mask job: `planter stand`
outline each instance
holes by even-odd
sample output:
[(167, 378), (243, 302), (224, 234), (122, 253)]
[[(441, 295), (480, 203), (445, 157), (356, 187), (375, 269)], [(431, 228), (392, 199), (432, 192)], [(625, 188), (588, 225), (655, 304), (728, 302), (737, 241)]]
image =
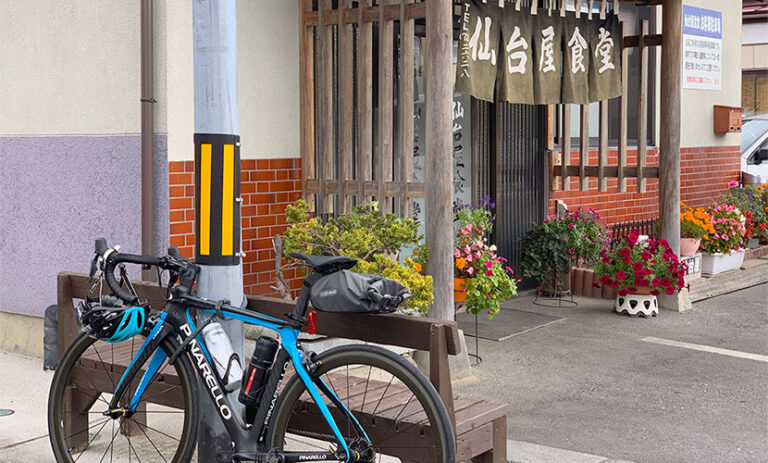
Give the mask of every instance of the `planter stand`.
[(469, 353), (467, 355), (475, 360), (475, 363), (471, 363), (470, 366), (477, 366), (482, 364), (483, 360), (479, 353), (479, 343), (478, 320), (478, 314), (475, 314), (475, 354)]
[(630, 294), (623, 296), (616, 296), (614, 308), (614, 312), (635, 317), (639, 316), (644, 318), (649, 317), (654, 317), (658, 315), (658, 302), (656, 296), (652, 295)]
[(578, 305), (576, 301), (574, 301), (572, 288), (573, 286), (573, 272), (569, 272), (567, 277), (569, 281), (568, 289), (564, 289), (558, 285), (559, 278), (553, 278), (551, 281), (551, 287), (547, 288), (537, 288), (535, 298), (532, 302), (533, 304), (546, 307), (573, 307)]

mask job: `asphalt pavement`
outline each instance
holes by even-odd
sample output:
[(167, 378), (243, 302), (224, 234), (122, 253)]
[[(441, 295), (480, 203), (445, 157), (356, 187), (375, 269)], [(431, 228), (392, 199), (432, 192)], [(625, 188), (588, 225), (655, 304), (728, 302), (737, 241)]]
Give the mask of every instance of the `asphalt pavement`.
[[(577, 298), (578, 306), (571, 308), (546, 308), (533, 305), (528, 297), (507, 302), (509, 308), (565, 317), (562, 321), (498, 342), (480, 340), (479, 350), (484, 362), (473, 369), (474, 377), (455, 384), (454, 392), (509, 403), (508, 439), (637, 462), (768, 462), (768, 285), (764, 284), (694, 304), (694, 311), (686, 313), (662, 311), (656, 319), (631, 318), (610, 313), (612, 301)], [(470, 353), (474, 351), (474, 341), (468, 341)]]

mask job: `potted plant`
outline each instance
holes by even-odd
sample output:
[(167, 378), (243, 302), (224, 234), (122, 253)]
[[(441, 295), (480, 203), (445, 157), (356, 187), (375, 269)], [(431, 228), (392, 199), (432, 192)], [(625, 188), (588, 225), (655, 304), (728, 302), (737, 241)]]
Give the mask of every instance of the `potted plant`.
[(541, 225), (534, 225), (531, 231), (523, 238), (521, 264), (523, 275), (536, 281), (540, 291), (555, 295), (570, 291), (570, 274), (572, 267), (595, 261), (608, 242), (608, 230), (595, 210), (578, 209), (561, 211), (556, 214), (549, 214)]
[(768, 215), (765, 209), (765, 205), (761, 194), (762, 190), (758, 191), (754, 186), (748, 185), (741, 186), (735, 181), (731, 181), (727, 189), (719, 195), (719, 202), (733, 205), (739, 209), (744, 215), (746, 220), (745, 225), (749, 235), (745, 247), (750, 248), (754, 248), (759, 245), (760, 239), (764, 241), (768, 240)]
[(419, 223), (411, 219), (402, 218), (390, 213), (382, 215), (378, 210), (377, 202), (354, 207), (351, 213), (330, 219), (323, 223), (319, 218), (310, 216), (308, 203), (300, 199), (295, 205), (289, 205), (286, 209), (287, 220), (290, 225), (283, 237), (283, 254), (287, 259), (292, 251), (318, 255), (340, 255), (358, 258), (358, 264), (351, 270), (357, 272), (375, 274), (397, 281), (408, 287), (412, 295), (399, 309), (406, 313), (425, 313), (433, 299), (433, 282), (431, 276), (422, 275), (420, 264), (411, 259), (405, 259), (404, 263), (400, 265), (398, 255), (403, 246), (415, 246), (419, 256), (427, 259), (429, 255), (428, 249), (421, 244), (422, 238), (418, 232)]
[(744, 257), (744, 247), (748, 241), (749, 233), (746, 225), (747, 219), (739, 208), (731, 204), (725, 204), (714, 202), (707, 212), (715, 232), (711, 235), (703, 237), (701, 248), (704, 253), (702, 257), (702, 273), (709, 274), (716, 274), (726, 271), (740, 268)]
[[(709, 217), (704, 208), (700, 207), (694, 210), (689, 207), (680, 214), (680, 234), (681, 238), (680, 245), (680, 252), (681, 256), (687, 257), (695, 255), (698, 251), (702, 239), (716, 233), (712, 225)], [(688, 207), (683, 203), (680, 204), (684, 207)]]
[(671, 295), (683, 288), (687, 266), (679, 261), (666, 240), (639, 240), (639, 230), (633, 229), (624, 241), (623, 246), (616, 246), (613, 250), (604, 252), (600, 261), (595, 264), (594, 271), (601, 284), (617, 290), (617, 294), (614, 307), (614, 312), (635, 316), (649, 317), (658, 315), (658, 304), (656, 296), (662, 293)]
[(487, 196), (481, 200), (479, 205), (475, 207), (466, 204), (454, 206), (454, 210), (458, 228), (455, 241), (454, 259), (455, 263), (454, 282), (454, 302), (465, 302), (468, 312), (475, 314), (486, 313), (490, 319), (499, 312), (501, 302), (516, 294), (516, 285), (512, 276), (514, 271), (506, 264), (507, 259), (496, 255), (496, 245), (488, 245), (486, 236), (492, 231), (493, 217), (492, 210), (495, 206)]

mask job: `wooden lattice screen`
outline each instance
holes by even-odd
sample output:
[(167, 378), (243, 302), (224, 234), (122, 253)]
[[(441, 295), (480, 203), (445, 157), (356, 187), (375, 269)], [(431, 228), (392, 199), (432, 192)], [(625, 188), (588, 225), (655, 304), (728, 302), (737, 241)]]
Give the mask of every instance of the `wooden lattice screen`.
[[(618, 99), (619, 120), (617, 165), (608, 165), (608, 141), (609, 101), (605, 100), (599, 102), (599, 125), (597, 165), (589, 165), (589, 105), (580, 105), (580, 131), (578, 135), (579, 165), (571, 165), (571, 116), (570, 105), (557, 105), (548, 107), (548, 133), (547, 148), (552, 150), (554, 146), (554, 112), (559, 111), (562, 116), (561, 152), (552, 152), (549, 184), (552, 191), (559, 189), (570, 190), (571, 177), (579, 177), (579, 190), (589, 191), (589, 178), (598, 178), (598, 190), (602, 192), (607, 191), (607, 178), (618, 178), (618, 192), (627, 191), (626, 178), (637, 178), (637, 192), (646, 193), (646, 179), (659, 177), (659, 166), (647, 166), (648, 113), (649, 101), (648, 95), (649, 65), (648, 47), (661, 45), (663, 37), (659, 34), (649, 34), (648, 20), (640, 20), (638, 28), (639, 35), (625, 36), (625, 24), (622, 23), (623, 48), (622, 55), (622, 95)], [(637, 112), (637, 153), (635, 165), (628, 165), (627, 144), (627, 126), (629, 109)], [(628, 94), (629, 70), (629, 61), (628, 56), (630, 48), (639, 48), (638, 88), (636, 101), (632, 101)]]
[[(316, 198), (315, 211), (319, 214), (348, 211), (353, 202), (363, 203), (376, 198), (382, 210), (395, 211), (406, 216), (411, 214), (412, 198), (424, 197), (425, 187), (423, 183), (413, 182), (413, 104), (396, 105), (395, 101), (414, 102), (414, 22), (426, 17), (426, 3), (409, 0), (380, 0), (375, 4), (370, 0), (337, 0), (335, 9), (331, 0), (317, 0), (315, 9), (312, 0), (300, 0), (300, 64), (301, 144), (304, 198)], [(376, 76), (374, 76), (374, 45), (377, 51)], [(377, 82), (377, 94), (374, 99), (374, 78)], [(398, 95), (393, 94), (396, 81)], [(396, 49), (399, 61), (395, 62)], [(395, 124), (398, 135), (395, 141)]]

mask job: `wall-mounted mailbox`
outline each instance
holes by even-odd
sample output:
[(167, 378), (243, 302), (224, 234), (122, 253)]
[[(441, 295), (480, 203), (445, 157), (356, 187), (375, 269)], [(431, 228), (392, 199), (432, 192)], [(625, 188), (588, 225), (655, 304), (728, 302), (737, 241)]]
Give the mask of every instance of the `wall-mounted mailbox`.
[(715, 105), (714, 108), (714, 133), (741, 133), (742, 119), (742, 109), (739, 107), (734, 107)]

